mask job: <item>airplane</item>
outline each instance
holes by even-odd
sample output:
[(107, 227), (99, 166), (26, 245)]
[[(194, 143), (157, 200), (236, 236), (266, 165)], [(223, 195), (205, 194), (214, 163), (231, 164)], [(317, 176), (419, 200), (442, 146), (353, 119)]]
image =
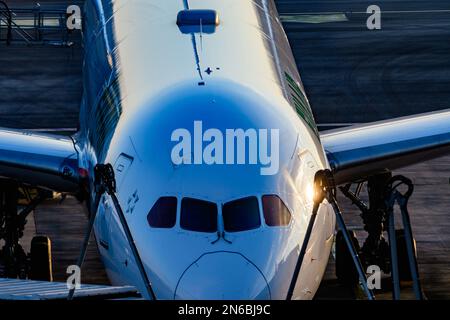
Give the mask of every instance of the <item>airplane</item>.
[[(273, 0), (158, 0), (112, 1), (90, 0), (85, 3), (82, 24), (84, 52), (83, 89), (78, 132), (70, 137), (8, 129), (0, 130), (0, 175), (19, 184), (75, 195), (84, 199), (89, 212), (98, 248), (108, 276), (113, 285), (134, 285), (146, 299), (312, 299), (322, 280), (335, 237), (336, 207), (329, 198), (320, 203), (315, 200), (317, 172), (332, 172), (335, 187), (363, 181), (377, 181), (396, 169), (450, 153), (450, 110), (418, 115), (319, 132), (287, 38)], [(243, 142), (258, 136), (259, 150), (265, 134), (279, 137), (262, 155), (245, 157), (235, 160), (238, 149), (221, 149), (213, 142), (229, 137), (227, 129), (244, 135)], [(186, 131), (194, 141), (193, 149), (184, 148), (177, 161), (173, 161), (174, 148)], [(277, 161), (276, 172), (261, 174)], [(219, 152), (231, 152), (230, 160), (218, 156)], [(265, 161), (270, 152), (272, 163)], [(204, 157), (209, 145), (209, 159)], [(315, 207), (315, 221), (311, 223)]]

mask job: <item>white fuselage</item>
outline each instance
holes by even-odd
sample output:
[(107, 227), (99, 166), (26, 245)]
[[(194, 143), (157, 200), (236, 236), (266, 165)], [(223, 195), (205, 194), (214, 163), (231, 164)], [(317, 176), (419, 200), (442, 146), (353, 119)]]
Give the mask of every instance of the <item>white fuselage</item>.
[[(114, 168), (118, 187), (117, 194), (150, 282), (158, 299), (285, 299), (312, 211), (312, 187), (315, 173), (328, 165), (290, 48), (272, 1), (264, 0), (136, 0), (90, 1), (86, 4), (83, 29), (85, 48), (84, 81), (85, 85), (80, 121), (81, 130), (78, 139), (82, 153), (80, 165), (91, 173), (96, 163), (111, 163)], [(194, 133), (194, 123), (201, 121), (204, 131), (211, 129), (224, 134), (230, 129), (279, 130), (279, 169), (273, 175), (261, 175), (261, 164), (174, 164), (171, 154), (175, 142), (170, 139), (173, 132), (182, 128)], [(99, 205), (95, 228), (97, 243), (109, 277), (113, 284), (133, 284), (146, 295), (142, 281), (109, 195), (103, 197)], [(329, 204), (322, 204), (320, 208), (293, 295), (294, 299), (312, 299), (319, 285), (329, 257), (335, 227), (334, 214)], [(216, 233), (225, 231), (222, 212), (225, 203), (248, 197), (257, 197), (260, 224), (257, 228), (227, 233), (222, 239)], [(186, 197), (217, 204), (217, 231), (201, 232), (183, 228), (181, 204)], [(213, 9), (219, 14), (220, 22), (213, 33), (193, 32), (184, 34), (176, 24), (178, 12), (187, 9)], [(156, 228), (149, 225), (148, 214), (160, 197), (177, 198), (176, 220), (171, 228)], [(266, 195), (277, 195), (291, 213), (289, 223), (281, 226), (270, 226), (265, 218), (262, 198)]]

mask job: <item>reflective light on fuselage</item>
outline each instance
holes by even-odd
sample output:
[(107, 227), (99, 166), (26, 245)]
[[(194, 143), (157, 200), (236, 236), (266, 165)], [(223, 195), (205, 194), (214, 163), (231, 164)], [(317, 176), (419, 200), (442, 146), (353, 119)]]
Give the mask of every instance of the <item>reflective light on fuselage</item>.
[(306, 198), (308, 202), (308, 204), (312, 203), (314, 201), (314, 197), (315, 191), (313, 186), (311, 185), (313, 184), (308, 184), (306, 188)]

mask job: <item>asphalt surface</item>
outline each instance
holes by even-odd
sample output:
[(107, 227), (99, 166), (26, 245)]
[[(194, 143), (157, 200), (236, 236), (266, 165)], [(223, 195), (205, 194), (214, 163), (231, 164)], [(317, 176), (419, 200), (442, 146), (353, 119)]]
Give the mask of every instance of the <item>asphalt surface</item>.
[[(0, 41), (0, 127), (36, 129), (37, 128), (77, 128), (79, 109), (82, 91), (82, 56), (81, 39), (79, 31), (69, 35), (67, 39), (75, 44), (71, 47), (63, 47), (47, 45), (27, 45), (13, 39), (21, 39), (14, 31), (12, 46), (6, 46), (4, 41)], [(58, 2), (59, 7), (74, 3), (80, 3), (80, 0), (72, 1), (40, 1), (42, 8), (54, 8)], [(33, 8), (36, 1), (13, 1), (6, 1), (11, 8), (19, 8), (24, 7)], [(48, 32), (43, 37), (54, 40), (62, 40), (58, 32)], [(0, 35), (0, 39), (6, 39), (4, 30)]]
[(326, 13), (347, 13), (348, 21), (313, 24), (308, 23), (285, 22), (285, 28), (293, 50), (316, 120), (319, 124), (332, 123), (355, 123), (372, 121), (436, 110), (450, 108), (450, 1), (391, 1), (386, 0), (375, 2), (381, 8), (381, 30), (368, 30), (366, 24), (367, 17), (366, 10), (374, 1), (293, 1), (281, 0), (276, 1), (280, 14), (301, 19), (303, 14), (320, 13), (326, 18)]

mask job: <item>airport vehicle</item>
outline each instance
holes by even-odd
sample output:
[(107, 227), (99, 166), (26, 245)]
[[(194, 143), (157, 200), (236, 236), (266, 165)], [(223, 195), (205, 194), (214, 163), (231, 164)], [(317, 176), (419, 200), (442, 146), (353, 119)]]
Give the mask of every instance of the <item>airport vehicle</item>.
[[(0, 175), (8, 180), (2, 194), (6, 204), (2, 213), (7, 244), (2, 251), (11, 273), (23, 276), (24, 254), (19, 243), (20, 226), (16, 222), (13, 196), (7, 196), (21, 185), (74, 194), (85, 200), (107, 274), (114, 285), (134, 285), (147, 299), (311, 299), (320, 284), (334, 239), (336, 218), (341, 230), (337, 237), (340, 279), (345, 282), (358, 281), (365, 285), (362, 263), (356, 253), (360, 253), (364, 263), (377, 264), (388, 270), (392, 267), (395, 284), (400, 278), (398, 265), (410, 265), (411, 276), (418, 287), (412, 239), (406, 212), (404, 236), (393, 229), (393, 215), (385, 199), (394, 201), (396, 181), (411, 184), (403, 178), (391, 177), (391, 170), (450, 153), (450, 110), (385, 121), (319, 133), (288, 42), (272, 0), (240, 0), (86, 1), (83, 17), (83, 33), (85, 50), (84, 85), (79, 132), (71, 137), (38, 134), (6, 129), (0, 130)], [(246, 142), (257, 136), (260, 150), (263, 133), (277, 133), (280, 142), (271, 145), (270, 152), (278, 154), (277, 171), (265, 174), (268, 162), (251, 161), (251, 152), (239, 162), (225, 161), (215, 154), (212, 162), (204, 157), (208, 146), (221, 137), (227, 137), (228, 130), (242, 130)], [(361, 251), (354, 247), (351, 234), (347, 231), (335, 199), (335, 190), (338, 186), (361, 207), (368, 237)], [(176, 130), (192, 133), (194, 148), (178, 162), (173, 159), (173, 149), (180, 140)], [(370, 207), (365, 207), (358, 197), (363, 182), (369, 182)], [(408, 252), (406, 260), (397, 261), (394, 242)], [(381, 235), (388, 225), (392, 227), (388, 244)], [(233, 161), (240, 149), (233, 147), (232, 156)], [(49, 262), (43, 253), (42, 264)], [(39, 269), (51, 270), (47, 264)], [(85, 245), (79, 263), (84, 259)]]

